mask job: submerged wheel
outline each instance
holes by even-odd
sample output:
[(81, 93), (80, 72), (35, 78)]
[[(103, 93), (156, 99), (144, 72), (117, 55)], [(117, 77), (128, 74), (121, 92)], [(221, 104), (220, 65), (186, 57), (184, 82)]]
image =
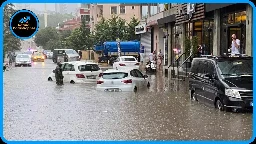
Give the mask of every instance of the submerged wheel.
[(225, 107), (224, 109), (224, 105), (220, 99), (217, 99), (216, 102), (216, 106), (215, 107), (221, 111), (224, 111)]
[(72, 79), (70, 82), (71, 84), (75, 84), (75, 83)]
[(49, 76), (48, 81), (53, 81), (51, 77), (50, 78)]
[(194, 101), (198, 101), (196, 96), (195, 91), (193, 92), (191, 92), (191, 100)]

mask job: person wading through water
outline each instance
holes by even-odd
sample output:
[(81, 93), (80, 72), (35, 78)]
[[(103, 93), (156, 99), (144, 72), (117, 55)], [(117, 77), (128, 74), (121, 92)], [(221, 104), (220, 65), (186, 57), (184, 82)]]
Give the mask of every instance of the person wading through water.
[(62, 73), (61, 64), (62, 63), (58, 62), (56, 67), (55, 72), (56, 84), (59, 85), (63, 85), (63, 79), (64, 77)]

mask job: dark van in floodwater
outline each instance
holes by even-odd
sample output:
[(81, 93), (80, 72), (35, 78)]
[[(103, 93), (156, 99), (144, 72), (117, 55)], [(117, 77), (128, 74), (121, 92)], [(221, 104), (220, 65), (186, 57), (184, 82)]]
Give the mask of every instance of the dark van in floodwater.
[(189, 91), (191, 99), (195, 101), (199, 101), (205, 103), (215, 106), (218, 110), (225, 111), (232, 110), (236, 112), (239, 110), (252, 110), (253, 108), (253, 57), (213, 57), (211, 58), (194, 58), (192, 61), (191, 71), (189, 79)]

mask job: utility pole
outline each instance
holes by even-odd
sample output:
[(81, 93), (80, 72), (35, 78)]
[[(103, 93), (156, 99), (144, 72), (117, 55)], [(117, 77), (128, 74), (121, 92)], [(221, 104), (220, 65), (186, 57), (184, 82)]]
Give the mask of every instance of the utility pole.
[(45, 24), (44, 24), (46, 28), (47, 26), (47, 4), (45, 2), (44, 7), (44, 20)]

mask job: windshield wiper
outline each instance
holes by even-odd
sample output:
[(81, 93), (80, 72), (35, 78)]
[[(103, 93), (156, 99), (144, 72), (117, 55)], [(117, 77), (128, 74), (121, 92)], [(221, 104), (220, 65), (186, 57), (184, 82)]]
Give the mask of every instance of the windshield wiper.
[(237, 74), (222, 74), (220, 75), (232, 76), (237, 76)]

